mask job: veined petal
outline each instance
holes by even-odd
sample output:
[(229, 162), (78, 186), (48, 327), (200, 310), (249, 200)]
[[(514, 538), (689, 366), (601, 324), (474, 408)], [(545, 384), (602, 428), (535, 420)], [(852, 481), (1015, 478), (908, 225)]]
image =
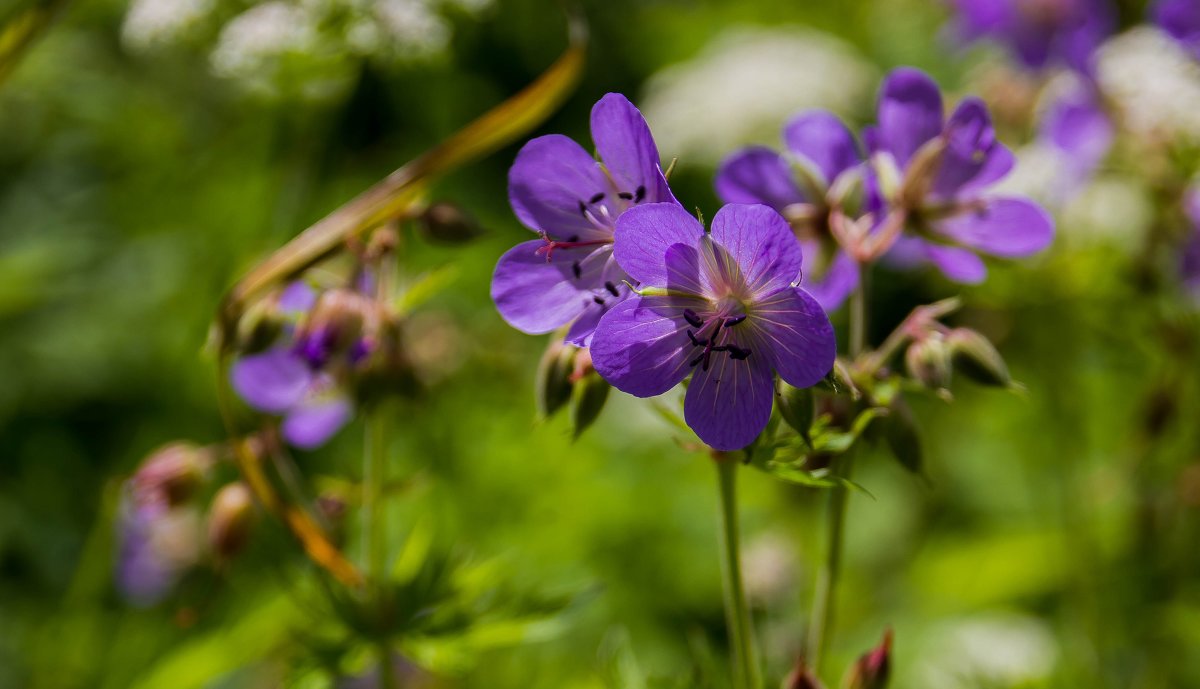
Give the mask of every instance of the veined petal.
[(354, 411), (348, 399), (342, 396), (320, 396), (306, 400), (291, 411), (284, 420), (281, 427), (283, 436), (290, 445), (303, 449), (313, 449), (322, 445), (341, 429), (350, 419)]
[(656, 203), (633, 207), (622, 214), (618, 220), (615, 234), (614, 255), (621, 268), (635, 280), (650, 286), (665, 287), (667, 282), (666, 252), (672, 245), (679, 244), (695, 247), (705, 231), (700, 222), (676, 203)]
[(593, 198), (609, 189), (608, 181), (597, 163), (579, 144), (562, 135), (547, 135), (530, 140), (520, 150), (508, 175), (510, 204), (519, 220), (529, 228), (543, 232), (555, 239), (564, 240), (574, 237), (584, 241), (610, 238), (608, 230), (598, 228), (585, 215)]
[(978, 284), (986, 278), (987, 270), (982, 260), (977, 255), (966, 249), (944, 246), (925, 242), (925, 252), (928, 259), (949, 279), (956, 282), (967, 284)]
[(980, 189), (1000, 179), (1010, 171), (1014, 163), (1014, 156), (1005, 146), (997, 141), (991, 119), (985, 104), (977, 98), (968, 98), (958, 105), (946, 125), (946, 147), (939, 164), (932, 191), (937, 196), (949, 198), (972, 189)]
[(766, 426), (771, 414), (774, 388), (770, 364), (765, 356), (752, 350), (748, 359), (736, 360), (722, 353), (713, 356), (708, 370), (697, 366), (685, 397), (684, 409), (686, 422), (703, 442), (716, 450), (731, 451), (742, 449), (754, 441)]
[(936, 83), (922, 71), (907, 67), (901, 67), (892, 71), (885, 79), (880, 95), (878, 107), (878, 130), (879, 143), (893, 154), (901, 167), (905, 166), (912, 155), (920, 146), (941, 133), (943, 123), (942, 98)]
[(491, 295), (504, 319), (517, 329), (530, 334), (539, 334), (552, 331), (579, 316), (592, 301), (592, 290), (603, 289), (603, 269), (612, 251), (607, 245), (599, 247), (559, 248), (550, 253), (549, 259), (537, 251), (547, 246), (543, 240), (533, 240), (519, 244), (504, 254), (498, 262), (493, 276)]
[[(595, 104), (591, 113), (591, 132), (598, 153), (613, 179), (618, 191), (633, 194), (637, 203), (676, 202), (661, 170), (659, 153), (648, 125), (640, 112), (624, 95), (609, 92)], [(642, 188), (640, 197), (637, 191)]]
[(716, 195), (725, 203), (765, 204), (780, 212), (789, 205), (805, 201), (804, 196), (795, 181), (787, 163), (779, 153), (764, 147), (749, 147), (733, 154), (725, 159), (719, 167), (714, 180)]
[(789, 286), (800, 277), (803, 256), (800, 245), (787, 222), (776, 211), (762, 205), (729, 204), (721, 208), (713, 218), (711, 229), (712, 240), (726, 251), (739, 268), (747, 287), (756, 295), (764, 296)]
[(757, 348), (759, 354), (767, 359), (783, 380), (796, 387), (808, 387), (817, 383), (832, 369), (836, 352), (836, 338), (828, 317), (816, 299), (802, 289), (788, 288), (754, 304), (748, 319), (741, 327), (747, 327), (756, 342), (751, 348)]
[(307, 364), (298, 356), (285, 347), (277, 347), (261, 353), (241, 357), (233, 366), (231, 372), (232, 385), (240, 397), (257, 410), (270, 413), (282, 413), (300, 401), (310, 386), (313, 376)]
[(804, 113), (792, 119), (785, 127), (783, 133), (784, 141), (791, 152), (810, 162), (822, 175), (827, 187), (843, 171), (859, 163), (861, 158), (857, 143), (849, 129), (832, 113), (821, 109)]
[(604, 314), (596, 328), (590, 349), (593, 365), (598, 373), (616, 388), (638, 397), (648, 397), (664, 393), (684, 379), (689, 371), (692, 346), (686, 332), (688, 325), (683, 316), (684, 309), (702, 307), (702, 301), (663, 297), (634, 297), (622, 302)]
[(1050, 216), (1042, 207), (1027, 199), (1017, 198), (994, 198), (986, 201), (982, 209), (938, 221), (935, 226), (939, 232), (959, 243), (991, 255), (1013, 258), (1027, 256), (1046, 248), (1054, 237), (1054, 224)]
[(592, 343), (594, 332), (601, 318), (610, 310), (631, 296), (632, 292), (624, 282), (613, 282), (616, 295), (605, 289), (603, 293), (597, 293), (604, 302), (600, 303), (593, 299), (593, 303), (586, 306), (581, 315), (574, 320), (564, 339), (566, 343), (581, 347), (590, 347)]

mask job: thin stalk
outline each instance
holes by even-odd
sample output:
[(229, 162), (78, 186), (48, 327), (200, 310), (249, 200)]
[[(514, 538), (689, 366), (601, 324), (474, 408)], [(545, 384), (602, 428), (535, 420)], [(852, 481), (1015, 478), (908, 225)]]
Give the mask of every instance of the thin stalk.
[(721, 508), (721, 538), (723, 587), (726, 618), (732, 653), (734, 689), (761, 689), (762, 683), (752, 621), (744, 590), (740, 559), (736, 482), (737, 461), (725, 456), (718, 456), (716, 460)]
[[(362, 493), (362, 519), (364, 554), (364, 567), (368, 578), (370, 594), (376, 603), (375, 608), (382, 617), (388, 615), (386, 583), (387, 542), (386, 517), (383, 513), (383, 497), (386, 480), (387, 450), (387, 419), (378, 407), (367, 415), (364, 445), (364, 463)], [(395, 689), (396, 683), (386, 631), (386, 619), (382, 619), (378, 644), (380, 688), (385, 689)]]

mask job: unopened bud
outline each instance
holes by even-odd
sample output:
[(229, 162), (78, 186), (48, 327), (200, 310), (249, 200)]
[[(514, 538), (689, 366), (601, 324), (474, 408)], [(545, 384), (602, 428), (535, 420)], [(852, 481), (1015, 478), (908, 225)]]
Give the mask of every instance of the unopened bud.
[(981, 384), (1005, 387), (1011, 384), (1011, 378), (1004, 360), (991, 342), (979, 332), (965, 328), (958, 328), (951, 331), (946, 337), (946, 342), (951, 351), (955, 369)]
[(912, 378), (929, 388), (937, 390), (948, 389), (952, 376), (951, 353), (943, 335), (938, 332), (932, 332), (910, 345), (906, 352), (905, 359), (907, 371)]
[(208, 539), (211, 550), (219, 561), (226, 561), (240, 553), (248, 543), (255, 516), (253, 500), (249, 488), (241, 482), (234, 482), (222, 487), (214, 497), (208, 519)]
[(573, 438), (578, 439), (585, 430), (593, 424), (601, 412), (605, 404), (611, 388), (610, 384), (592, 370), (576, 380), (573, 384), (570, 407)]
[(166, 445), (154, 451), (142, 464), (132, 478), (136, 498), (144, 502), (162, 500), (169, 506), (179, 505), (189, 500), (206, 481), (213, 458), (210, 451), (189, 443), (179, 442)]
[(800, 660), (784, 679), (781, 685), (781, 689), (824, 689), (824, 686), (803, 660)]
[(797, 388), (780, 380), (777, 389), (777, 397), (780, 414), (785, 422), (798, 433), (811, 446), (810, 430), (815, 414), (815, 403), (814, 392), (812, 388)]
[(438, 202), (430, 205), (418, 219), (418, 230), (422, 237), (432, 243), (453, 245), (466, 243), (484, 234), (475, 218), (458, 206), (447, 202)]
[(885, 631), (880, 645), (862, 655), (854, 665), (849, 670), (842, 684), (842, 689), (884, 689), (888, 684), (890, 673), (890, 654), (892, 642), (892, 631), (889, 629)]
[(538, 414), (544, 418), (550, 417), (570, 400), (572, 391), (571, 376), (574, 370), (574, 360), (579, 352), (578, 348), (564, 343), (560, 337), (554, 336), (551, 340), (540, 361), (537, 371), (535, 385), (535, 398)]

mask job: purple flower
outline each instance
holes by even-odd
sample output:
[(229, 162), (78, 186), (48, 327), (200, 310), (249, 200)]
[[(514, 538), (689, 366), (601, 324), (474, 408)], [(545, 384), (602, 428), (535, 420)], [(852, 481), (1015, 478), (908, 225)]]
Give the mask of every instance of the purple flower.
[(130, 483), (121, 497), (117, 521), (118, 548), (115, 577), (117, 587), (127, 600), (138, 606), (151, 606), (167, 596), (186, 570), (198, 561), (200, 554), (200, 523), (194, 510), (187, 508), (172, 508), (167, 502), (164, 495), (145, 495)]
[(1039, 135), (1043, 142), (1056, 152), (1062, 163), (1064, 176), (1059, 182), (1054, 195), (1060, 198), (1072, 196), (1090, 179), (1110, 150), (1114, 136), (1114, 126), (1100, 103), (1100, 98), (1091, 84), (1078, 84), (1055, 99), (1043, 114), (1039, 126)]
[(300, 326), (289, 326), (280, 342), (265, 351), (241, 357), (232, 367), (231, 378), (234, 389), (250, 406), (262, 412), (284, 416), (281, 431), (286, 441), (295, 447), (310, 449), (321, 446), (347, 423), (353, 415), (353, 406), (339, 385), (335, 374), (362, 360), (371, 350), (370, 328), (364, 325), (357, 293), (333, 290), (318, 295), (310, 288), (298, 281), (287, 288), (278, 299), (277, 305), (282, 314), (304, 321)]
[(1092, 53), (1115, 28), (1114, 12), (1108, 0), (951, 0), (956, 13), (951, 25), (952, 31), (960, 41), (971, 42), (982, 39), (991, 39), (1003, 45), (1023, 64), (1030, 69), (1041, 69), (1057, 62), (1089, 76), (1092, 72)]
[(1195, 0), (1159, 0), (1152, 8), (1154, 21), (1167, 33), (1182, 44), (1194, 58), (1200, 59), (1200, 3)]
[(1053, 221), (1043, 208), (1027, 198), (985, 196), (986, 189), (1007, 175), (1015, 162), (1012, 153), (997, 140), (985, 103), (977, 98), (965, 98), (945, 121), (939, 88), (925, 73), (911, 68), (899, 68), (890, 73), (884, 82), (878, 106), (878, 126), (864, 133), (872, 152), (891, 156), (904, 175), (898, 201), (905, 205), (912, 234), (899, 238), (888, 257), (894, 263), (932, 262), (951, 280), (966, 283), (981, 282), (987, 270), (977, 253), (1009, 258), (1029, 256), (1048, 246), (1053, 236)]
[(764, 147), (750, 147), (735, 153), (722, 162), (714, 181), (717, 195), (725, 203), (756, 203), (770, 206), (800, 228), (804, 258), (802, 286), (828, 311), (836, 310), (859, 283), (857, 263), (845, 252), (837, 249), (825, 221), (828, 217), (827, 192), (842, 172), (861, 166), (862, 160), (857, 143), (849, 130), (832, 113), (818, 110), (800, 114), (787, 123), (782, 133), (787, 151), (781, 154)]
[(632, 209), (619, 220), (616, 232), (615, 256), (624, 270), (646, 288), (610, 310), (599, 322), (591, 348), (593, 365), (602, 376), (617, 388), (641, 398), (665, 393), (694, 371), (685, 399), (685, 420), (703, 441), (717, 450), (737, 450), (751, 443), (765, 427), (772, 412), (775, 370), (789, 384), (804, 388), (820, 381), (832, 368), (837, 344), (828, 318), (814, 298), (793, 284), (799, 279), (803, 252), (785, 220), (766, 205), (725, 205), (713, 219), (711, 233), (678, 205), (659, 203)]
[(522, 223), (541, 235), (540, 239), (520, 243), (501, 257), (494, 272), (491, 295), (504, 319), (517, 329), (530, 334), (546, 333), (573, 322), (565, 341), (586, 347), (601, 316), (628, 296), (627, 277), (611, 256), (615, 222), (626, 210), (639, 204), (675, 201), (660, 166), (659, 155), (649, 128), (641, 114), (624, 96), (610, 92), (598, 101), (591, 112), (591, 131), (601, 163), (597, 163), (579, 144), (562, 135), (550, 135), (533, 139), (521, 149), (509, 173), (509, 199), (514, 212)]

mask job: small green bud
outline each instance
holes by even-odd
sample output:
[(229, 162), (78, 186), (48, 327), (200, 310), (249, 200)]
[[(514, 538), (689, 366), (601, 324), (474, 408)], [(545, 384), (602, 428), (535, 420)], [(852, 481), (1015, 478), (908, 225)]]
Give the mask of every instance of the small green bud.
[(483, 232), (477, 220), (457, 205), (446, 202), (437, 202), (430, 205), (418, 219), (417, 229), (421, 236), (432, 243), (439, 244), (454, 245), (467, 243), (481, 236)]
[(812, 388), (797, 388), (785, 382), (780, 380), (776, 391), (779, 410), (783, 420), (801, 436), (811, 448), (810, 430), (815, 414), (815, 403), (814, 392)]
[(564, 343), (559, 335), (555, 334), (544, 352), (537, 369), (535, 384), (535, 400), (538, 414), (543, 418), (551, 417), (570, 400), (572, 391), (571, 378), (579, 348)]
[(578, 439), (586, 429), (592, 425), (598, 417), (605, 404), (611, 388), (610, 384), (592, 370), (580, 377), (574, 382), (570, 407), (573, 438)]
[(965, 328), (958, 328), (951, 331), (946, 337), (946, 342), (951, 352), (955, 369), (972, 379), (982, 384), (995, 386), (1006, 387), (1011, 384), (1011, 378), (1003, 358), (989, 340), (978, 332)]
[(909, 346), (905, 355), (906, 368), (912, 378), (929, 388), (937, 390), (948, 389), (952, 376), (951, 354), (943, 335), (938, 332), (932, 332)]
[(885, 631), (880, 645), (864, 654), (851, 666), (842, 683), (842, 689), (886, 689), (890, 676), (890, 654), (892, 642), (892, 631), (889, 629)]
[(243, 483), (235, 482), (223, 486), (214, 497), (208, 519), (208, 540), (211, 550), (219, 562), (227, 561), (241, 552), (248, 542), (255, 517), (254, 504), (249, 488)]

